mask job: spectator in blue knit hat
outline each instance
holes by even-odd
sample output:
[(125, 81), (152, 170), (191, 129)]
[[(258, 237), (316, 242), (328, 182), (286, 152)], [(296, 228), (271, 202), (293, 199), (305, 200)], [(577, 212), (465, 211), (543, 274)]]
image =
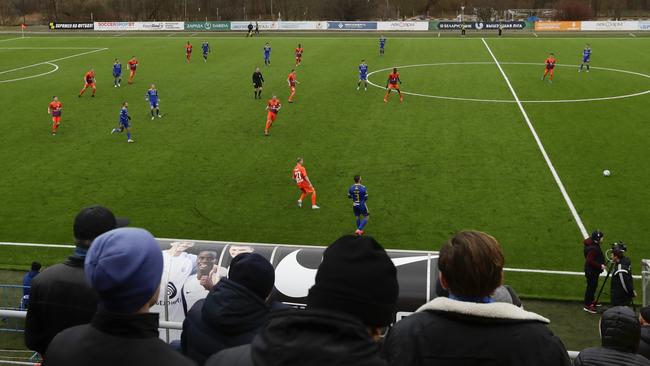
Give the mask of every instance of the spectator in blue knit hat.
[(150, 313), (149, 308), (157, 301), (163, 267), (162, 252), (155, 238), (146, 230), (134, 228), (122, 228), (107, 232), (96, 238), (86, 256), (84, 267), (85, 277), (90, 286), (98, 293), (98, 309), (90, 324), (72, 327), (58, 334), (51, 343), (45, 356), (45, 364), (49, 366), (66, 366), (86, 365), (100, 366), (131, 365), (146, 366), (175, 365), (182, 366), (195, 364), (173, 350), (158, 338), (158, 314)]

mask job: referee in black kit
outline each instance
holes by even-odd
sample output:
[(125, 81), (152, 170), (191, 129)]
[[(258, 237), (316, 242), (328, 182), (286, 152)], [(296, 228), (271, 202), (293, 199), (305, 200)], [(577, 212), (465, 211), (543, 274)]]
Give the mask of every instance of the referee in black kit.
[(254, 98), (257, 99), (261, 99), (261, 94), (263, 86), (264, 80), (262, 73), (261, 74), (260, 70), (258, 66), (252, 76), (252, 80), (254, 89)]

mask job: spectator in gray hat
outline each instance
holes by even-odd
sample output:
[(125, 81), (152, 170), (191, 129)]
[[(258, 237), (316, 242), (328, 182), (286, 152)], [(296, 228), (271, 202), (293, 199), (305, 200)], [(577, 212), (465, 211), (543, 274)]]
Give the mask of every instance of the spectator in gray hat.
[(82, 209), (76, 216), (73, 228), (76, 248), (74, 252), (65, 262), (51, 266), (33, 279), (29, 299), (29, 306), (26, 319), (24, 336), (26, 346), (30, 349), (44, 355), (52, 338), (61, 331), (72, 326), (89, 323), (97, 307), (97, 295), (87, 284), (84, 277), (84, 261), (88, 250), (93, 240), (98, 236), (108, 231), (128, 224), (128, 219), (122, 218), (116, 218), (108, 208), (98, 205)]
[(81, 325), (66, 329), (53, 339), (45, 357), (45, 364), (49, 366), (131, 366), (173, 366), (195, 365), (192, 361), (184, 357), (158, 338), (159, 314), (148, 312), (158, 298), (163, 267), (162, 251), (154, 237), (146, 230), (134, 228), (122, 228), (110, 231), (96, 238), (87, 254), (84, 267), (86, 280), (98, 294), (98, 310), (94, 315), (90, 324)]

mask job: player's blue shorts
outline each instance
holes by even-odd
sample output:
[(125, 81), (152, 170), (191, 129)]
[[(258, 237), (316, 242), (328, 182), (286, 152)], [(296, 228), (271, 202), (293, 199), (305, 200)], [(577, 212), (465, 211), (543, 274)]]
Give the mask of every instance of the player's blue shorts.
[(359, 76), (359, 80), (367, 80), (367, 74), (360, 74)]
[(367, 205), (364, 203), (357, 206), (353, 206), (353, 211), (355, 216), (369, 216)]
[(264, 58), (267, 60), (270, 59), (270, 54), (264, 54)]
[(204, 51), (203, 54), (204, 57), (208, 56), (208, 53), (210, 52)]
[(151, 107), (154, 108), (158, 107), (159, 105), (158, 100), (150, 99), (149, 102)]
[(123, 128), (130, 128), (130, 125), (128, 121), (120, 121), (120, 126)]
[(114, 72), (113, 74), (114, 78), (121, 77), (121, 73), (118, 73)]
[(583, 61), (583, 63), (590, 62), (590, 57), (583, 57), (582, 63)]

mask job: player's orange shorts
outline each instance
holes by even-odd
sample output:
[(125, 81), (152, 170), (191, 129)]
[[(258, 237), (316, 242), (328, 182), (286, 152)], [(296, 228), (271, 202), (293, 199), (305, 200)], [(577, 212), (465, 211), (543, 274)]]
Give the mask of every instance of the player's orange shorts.
[(269, 120), (273, 122), (275, 121), (277, 117), (277, 113), (276, 113), (269, 111), (267, 114), (267, 120)]
[(130, 76), (134, 76), (134, 75), (136, 72), (136, 70), (132, 70), (134, 69), (130, 70)]
[(391, 89), (395, 89), (399, 90), (400, 89), (399, 84), (389, 84), (388, 87), (389, 91)]
[(95, 83), (94, 82), (90, 83), (86, 82), (85, 84), (85, 88), (91, 87), (93, 88), (95, 87)]
[(314, 192), (314, 188), (307, 183), (305, 182), (298, 184), (298, 188), (304, 193), (312, 193)]
[(53, 116), (52, 119), (53, 122), (56, 123), (60, 123), (61, 117), (59, 116)]
[(296, 59), (297, 62), (301, 62), (301, 56), (297, 56)]
[(290, 90), (291, 92), (295, 92), (296, 88), (295, 86), (290, 86)]

